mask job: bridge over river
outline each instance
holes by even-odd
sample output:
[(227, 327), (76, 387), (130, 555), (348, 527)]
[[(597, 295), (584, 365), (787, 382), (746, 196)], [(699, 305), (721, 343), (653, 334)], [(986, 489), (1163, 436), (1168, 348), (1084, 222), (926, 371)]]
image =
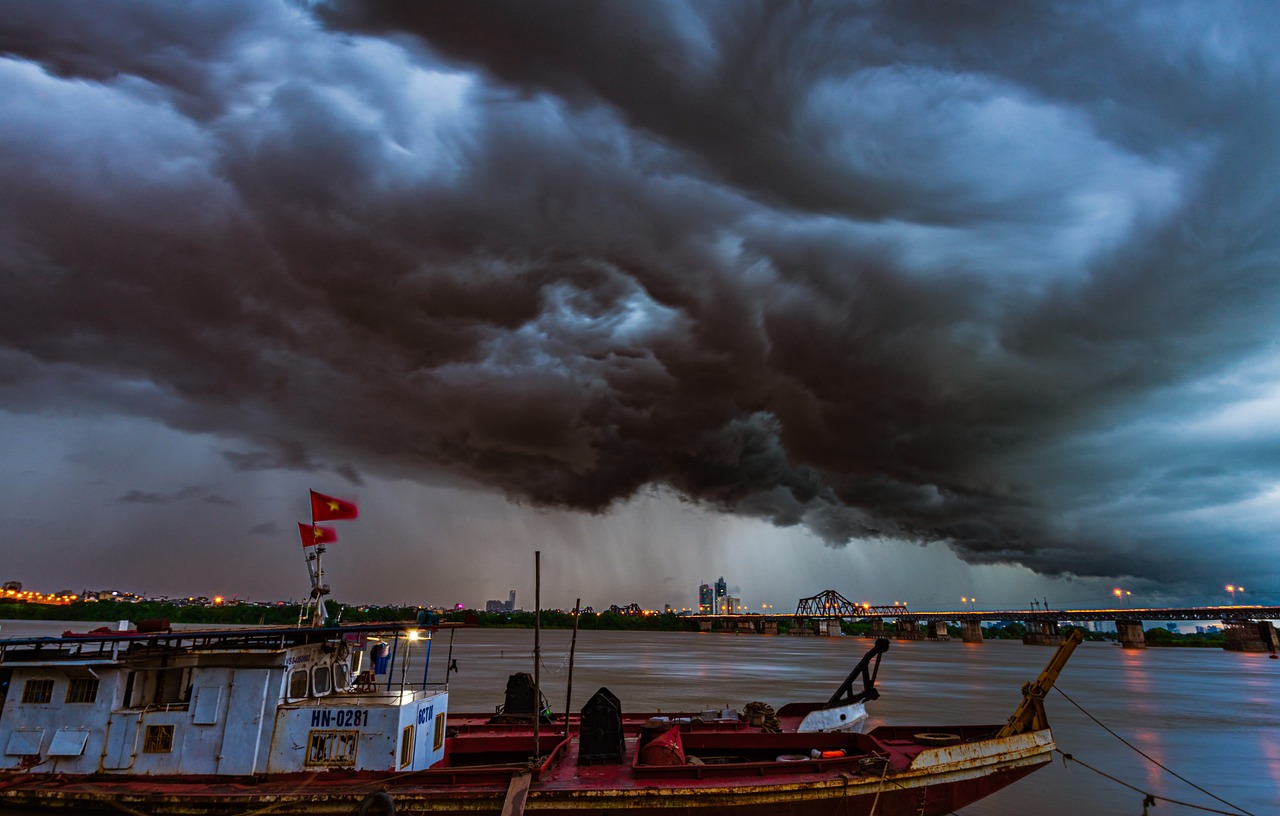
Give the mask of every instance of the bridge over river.
[[(911, 612), (905, 604), (879, 605), (852, 602), (833, 589), (811, 597), (800, 599), (795, 614), (701, 614), (692, 616), (706, 632), (716, 628), (730, 631), (776, 633), (778, 620), (790, 620), (792, 634), (824, 636), (840, 635), (840, 622), (847, 619), (871, 622), (873, 635), (909, 640), (951, 640), (948, 624), (959, 624), (963, 642), (982, 643), (981, 622), (1019, 622), (1027, 628), (1023, 643), (1038, 645), (1055, 645), (1061, 641), (1061, 626), (1098, 621), (1114, 621), (1121, 645), (1130, 648), (1146, 648), (1143, 621), (1221, 621), (1226, 649), (1240, 651), (1280, 651), (1280, 638), (1272, 621), (1280, 618), (1280, 606), (1244, 605), (1167, 608), (1141, 608), (974, 610)], [(895, 624), (891, 632), (885, 625), (888, 620)]]

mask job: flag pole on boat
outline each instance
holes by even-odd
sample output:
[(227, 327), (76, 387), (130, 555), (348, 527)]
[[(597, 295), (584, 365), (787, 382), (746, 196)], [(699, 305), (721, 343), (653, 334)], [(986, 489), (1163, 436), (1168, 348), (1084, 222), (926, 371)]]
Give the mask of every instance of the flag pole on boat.
[(358, 507), (352, 502), (339, 499), (310, 490), (311, 517), (309, 542), (303, 524), (299, 524), (304, 549), (312, 548), (306, 557), (312, 585), (308, 602), (300, 611), (299, 622), (301, 627), (305, 611), (310, 608), (314, 600), (315, 606), (311, 622), (312, 627), (323, 627), (328, 618), (323, 596), (330, 594), (330, 587), (323, 582), (323, 571), (321, 559), (325, 543), (337, 540), (336, 529), (320, 526), (317, 522), (355, 519), (358, 515)]

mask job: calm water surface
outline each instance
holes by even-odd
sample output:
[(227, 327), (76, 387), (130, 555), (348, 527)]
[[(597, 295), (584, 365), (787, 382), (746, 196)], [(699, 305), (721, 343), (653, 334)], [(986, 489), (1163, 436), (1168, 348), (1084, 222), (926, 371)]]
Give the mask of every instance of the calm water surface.
[[(1280, 814), (1280, 662), (1263, 655), (1229, 653), (1214, 649), (1123, 650), (1110, 644), (1082, 643), (1057, 684), (1091, 714), (1165, 766), (1255, 816)], [(743, 705), (756, 699), (778, 707), (789, 701), (827, 700), (871, 643), (864, 639), (680, 633), (580, 631), (573, 671), (572, 709), (578, 709), (598, 687), (607, 686), (621, 701), (624, 711), (685, 710)], [(1003, 723), (1019, 702), (1021, 685), (1037, 677), (1053, 650), (1000, 640), (976, 644), (895, 641), (883, 660), (877, 684), (882, 698), (870, 705), (871, 723), (915, 724), (933, 729), (950, 724)], [(1075, 764), (1064, 767), (1061, 759), (1001, 792), (961, 811), (966, 816), (1140, 816), (1142, 796)], [(1166, 797), (1227, 812), (1232, 810), (1156, 767), (1097, 726), (1056, 691), (1046, 701), (1058, 748), (1143, 790)], [(532, 670), (533, 633), (529, 630), (460, 629), (452, 633), (452, 655), (461, 670), (450, 678), (450, 707), (456, 711), (488, 711), (500, 703), (508, 674)], [(565, 710), (569, 631), (543, 631), (541, 682), (554, 711)], [(57, 633), (83, 624), (4, 621), (0, 636)], [(452, 632), (445, 630), (435, 634), (428, 676), (432, 682), (443, 681)], [(426, 647), (414, 645), (407, 677), (420, 683)], [(1202, 812), (1160, 801), (1152, 816)]]

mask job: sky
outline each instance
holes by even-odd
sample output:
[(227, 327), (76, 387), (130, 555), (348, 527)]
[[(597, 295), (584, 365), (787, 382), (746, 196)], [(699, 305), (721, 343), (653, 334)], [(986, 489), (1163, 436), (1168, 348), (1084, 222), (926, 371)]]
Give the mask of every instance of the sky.
[(0, 465), (8, 500), (0, 511), (0, 576), (42, 591), (109, 587), (152, 594), (301, 599), (308, 587), (296, 523), (309, 520), (308, 489), (357, 502), (361, 517), (341, 523), (324, 565), (338, 601), (482, 605), (513, 590), (532, 608), (534, 551), (541, 552), (543, 606), (695, 605), (698, 585), (722, 577), (749, 608), (785, 608), (829, 588), (860, 601), (949, 610), (969, 596), (982, 608), (1108, 606), (1117, 587), (1134, 606), (1229, 603), (1226, 584), (1246, 587), (1236, 601), (1280, 602), (1280, 54), (1275, 3), (569, 2), (77, 2), (5, 0), (0, 6)]

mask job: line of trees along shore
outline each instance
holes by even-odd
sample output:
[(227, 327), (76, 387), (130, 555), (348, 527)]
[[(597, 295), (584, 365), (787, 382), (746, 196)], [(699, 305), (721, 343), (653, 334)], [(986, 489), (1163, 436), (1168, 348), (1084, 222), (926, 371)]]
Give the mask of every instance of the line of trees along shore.
[[(168, 620), (172, 623), (239, 625), (291, 626), (298, 623), (300, 608), (299, 604), (227, 604), (207, 607), (155, 601), (130, 602), (108, 601), (90, 601), (59, 605), (20, 603), (0, 603), (0, 619), (19, 620), (57, 620), (113, 623), (122, 620)], [(607, 612), (585, 613), (579, 617), (578, 628), (587, 630), (698, 631), (696, 620), (670, 613), (641, 615)], [(343, 623), (411, 622), (422, 621), (423, 609), (412, 606), (335, 606)], [(534, 628), (534, 613), (522, 611), (509, 613), (457, 610), (439, 615), (441, 621), (493, 628)], [(1225, 641), (1221, 633), (1176, 633), (1164, 628), (1146, 629), (1147, 646), (1196, 647), (1222, 647)], [(984, 639), (1021, 639), (1025, 633), (1025, 626), (1012, 622), (984, 628)], [(544, 610), (541, 615), (541, 625), (548, 629), (572, 629), (573, 613), (556, 610)], [(841, 628), (845, 635), (868, 637), (872, 635), (871, 623), (866, 621), (844, 621)], [(1084, 630), (1087, 640), (1115, 641), (1116, 633)], [(779, 623), (779, 634), (790, 632), (790, 622), (783, 618)], [(960, 627), (948, 627), (952, 638), (960, 638)], [(1071, 631), (1071, 627), (1063, 627), (1063, 635)], [(886, 630), (893, 632), (891, 623)]]

